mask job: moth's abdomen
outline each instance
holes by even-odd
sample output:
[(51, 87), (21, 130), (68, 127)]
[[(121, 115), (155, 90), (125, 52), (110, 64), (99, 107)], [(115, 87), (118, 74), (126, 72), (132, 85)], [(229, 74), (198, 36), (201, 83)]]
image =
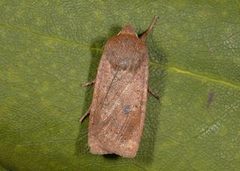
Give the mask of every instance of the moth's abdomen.
[(105, 46), (104, 53), (109, 61), (113, 68), (117, 69), (135, 71), (138, 69), (145, 56), (146, 58), (147, 49), (144, 43), (137, 37), (133, 35), (132, 36), (121, 34), (120, 35), (112, 37), (107, 43)]

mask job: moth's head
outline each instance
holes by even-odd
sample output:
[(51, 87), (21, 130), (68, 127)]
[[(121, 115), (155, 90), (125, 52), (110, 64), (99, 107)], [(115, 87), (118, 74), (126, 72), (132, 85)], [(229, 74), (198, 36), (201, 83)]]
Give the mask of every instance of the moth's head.
[(122, 34), (126, 34), (133, 35), (137, 36), (136, 32), (135, 34), (135, 29), (130, 25), (125, 25), (119, 33), (118, 35)]

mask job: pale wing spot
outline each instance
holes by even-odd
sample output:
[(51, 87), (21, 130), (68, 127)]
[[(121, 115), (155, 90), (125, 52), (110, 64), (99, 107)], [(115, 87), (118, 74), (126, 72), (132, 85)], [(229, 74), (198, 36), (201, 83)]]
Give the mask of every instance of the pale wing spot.
[(136, 147), (137, 145), (138, 144), (134, 141), (130, 140), (125, 143), (121, 144), (121, 148), (122, 147), (125, 149), (132, 149)]

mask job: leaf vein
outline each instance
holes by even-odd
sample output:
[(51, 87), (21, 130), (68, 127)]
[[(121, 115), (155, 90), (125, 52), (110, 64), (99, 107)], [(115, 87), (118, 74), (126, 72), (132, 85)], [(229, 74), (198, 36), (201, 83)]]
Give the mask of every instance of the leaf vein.
[(238, 83), (233, 83), (227, 80), (225, 80), (217, 78), (211, 77), (190, 71), (183, 69), (179, 69), (181, 68), (171, 66), (167, 68), (171, 71), (173, 71), (180, 74), (188, 75), (192, 77), (196, 78), (203, 81), (208, 81), (217, 83), (230, 87), (237, 89), (240, 89), (240, 85), (236, 84)]

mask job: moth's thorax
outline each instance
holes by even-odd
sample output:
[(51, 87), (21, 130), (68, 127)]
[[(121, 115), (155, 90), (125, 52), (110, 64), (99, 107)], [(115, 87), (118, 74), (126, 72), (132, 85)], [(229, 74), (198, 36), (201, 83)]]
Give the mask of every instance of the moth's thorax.
[[(109, 61), (113, 68), (117, 69), (135, 71), (138, 69), (144, 57), (147, 57), (147, 47), (146, 47), (144, 42), (135, 35), (133, 34), (129, 34), (129, 32), (119, 32), (121, 33), (116, 36), (112, 37), (106, 44), (104, 49), (104, 53)], [(127, 30), (129, 29), (128, 27)]]
[(125, 25), (119, 33), (118, 35), (124, 34), (127, 35), (125, 34), (132, 35), (133, 35), (137, 37), (137, 33), (136, 35), (134, 28), (130, 25)]

